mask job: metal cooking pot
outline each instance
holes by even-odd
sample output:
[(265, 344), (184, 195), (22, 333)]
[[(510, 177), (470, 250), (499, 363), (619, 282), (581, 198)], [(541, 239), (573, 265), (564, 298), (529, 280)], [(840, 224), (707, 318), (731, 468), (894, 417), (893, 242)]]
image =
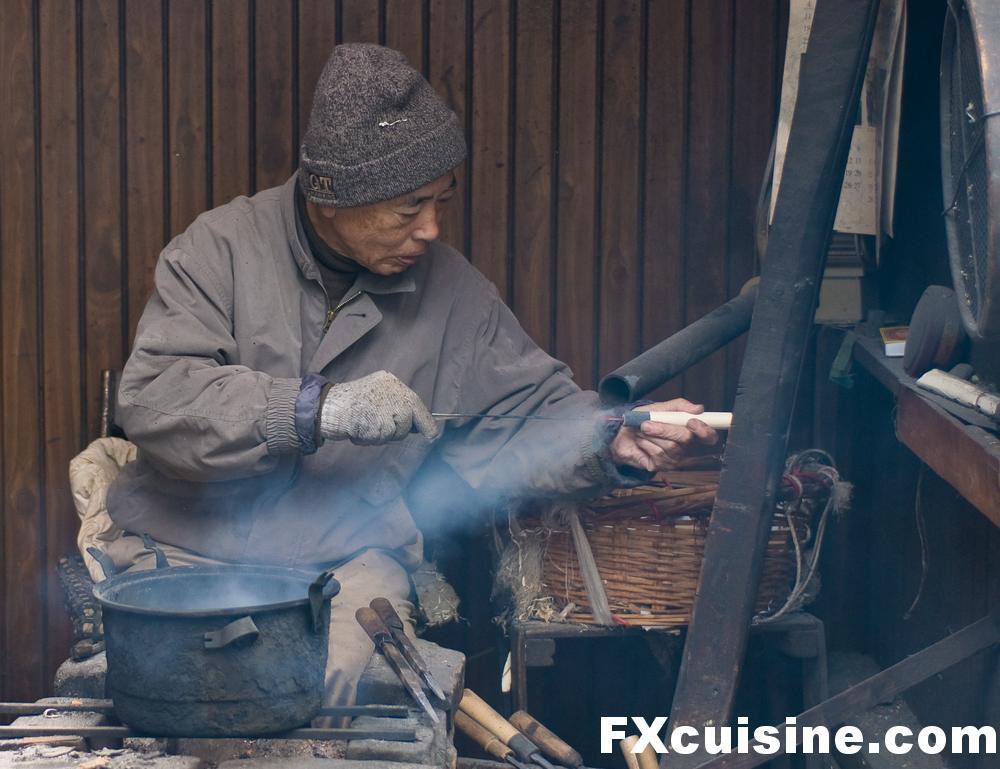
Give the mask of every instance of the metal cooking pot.
[(108, 665), (107, 689), (119, 718), (134, 729), (151, 735), (204, 737), (257, 735), (279, 732), (306, 724), (322, 706), (331, 599), (341, 588), (330, 571), (316, 574), (280, 566), (219, 566), (177, 567), (120, 574), (96, 585), (93, 592), (102, 605)]

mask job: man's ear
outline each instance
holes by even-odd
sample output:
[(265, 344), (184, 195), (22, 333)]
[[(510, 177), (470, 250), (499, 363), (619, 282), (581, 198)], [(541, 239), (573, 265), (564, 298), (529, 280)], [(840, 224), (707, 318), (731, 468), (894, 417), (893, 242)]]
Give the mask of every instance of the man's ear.
[(332, 220), (336, 215), (336, 208), (332, 206), (321, 206), (311, 202), (308, 202), (307, 204), (312, 214), (324, 218), (322, 219)]

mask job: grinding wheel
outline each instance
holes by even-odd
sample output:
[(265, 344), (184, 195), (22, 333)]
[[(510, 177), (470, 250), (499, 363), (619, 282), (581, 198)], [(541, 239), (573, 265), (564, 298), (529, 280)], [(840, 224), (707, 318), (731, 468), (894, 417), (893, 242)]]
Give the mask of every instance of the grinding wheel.
[(924, 292), (914, 311), (910, 322), (904, 354), (903, 365), (906, 372), (916, 378), (933, 367), (948, 369), (961, 357), (967, 337), (964, 329), (956, 295), (952, 289), (942, 286), (929, 286)]

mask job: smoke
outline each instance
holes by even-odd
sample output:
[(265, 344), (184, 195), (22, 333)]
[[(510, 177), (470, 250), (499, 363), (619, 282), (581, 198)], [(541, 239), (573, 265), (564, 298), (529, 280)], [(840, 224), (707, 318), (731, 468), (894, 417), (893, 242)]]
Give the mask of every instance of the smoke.
[(527, 421), (512, 425), (510, 420), (476, 420), (448, 434), (415, 474), (406, 489), (405, 499), (419, 528), (428, 537), (443, 537), (480, 527), (497, 515), (534, 499), (595, 498), (609, 489), (614, 472), (605, 448), (617, 426), (607, 420), (607, 414), (586, 407), (581, 411), (560, 408), (553, 416), (565, 417), (564, 421)]

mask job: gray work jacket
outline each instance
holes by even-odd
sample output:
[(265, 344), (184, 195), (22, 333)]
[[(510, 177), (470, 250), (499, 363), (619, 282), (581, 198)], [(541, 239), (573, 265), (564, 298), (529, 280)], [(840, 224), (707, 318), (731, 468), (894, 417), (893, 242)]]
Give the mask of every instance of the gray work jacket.
[[(446, 244), (432, 243), (424, 259), (402, 274), (384, 278), (364, 271), (337, 308), (330, 308), (320, 277), (295, 214), (292, 181), (205, 213), (163, 250), (156, 269), (154, 292), (139, 322), (134, 348), (120, 379), (117, 420), (140, 451), (138, 460), (127, 466), (109, 493), (109, 514), (125, 529), (222, 560), (290, 565), (333, 563), (370, 546), (407, 552), (407, 560), (420, 560), (420, 536), (401, 493), (433, 451), (478, 493), (491, 500), (526, 495), (596, 494), (626, 481), (604, 457), (608, 438), (594, 393), (579, 391), (566, 367), (535, 346), (483, 275)], [(410, 386), (436, 412), (594, 416), (593, 421), (541, 422), (486, 420), (447, 423), (443, 435), (433, 443), (418, 434), (388, 445), (368, 447), (328, 441), (312, 454), (303, 454), (293, 415), (303, 375), (316, 371), (335, 383), (357, 379), (378, 370), (388, 370)]]

